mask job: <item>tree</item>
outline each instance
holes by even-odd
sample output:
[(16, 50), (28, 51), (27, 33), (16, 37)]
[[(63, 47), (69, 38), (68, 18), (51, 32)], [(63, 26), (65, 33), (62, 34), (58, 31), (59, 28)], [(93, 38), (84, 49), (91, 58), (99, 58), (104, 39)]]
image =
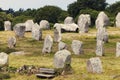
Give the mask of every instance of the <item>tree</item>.
[(77, 0), (77, 1), (73, 3), (68, 5), (68, 12), (72, 17), (76, 17), (79, 13), (81, 10), (89, 8), (89, 9), (98, 10), (96, 11), (101, 11), (105, 10), (105, 9), (107, 5), (106, 0)]
[(41, 20), (47, 20), (52, 23), (54, 23), (58, 22), (58, 18), (60, 15), (62, 11), (59, 7), (53, 6), (45, 6), (41, 8), (40, 7), (37, 11), (36, 10), (35, 21), (39, 23)]

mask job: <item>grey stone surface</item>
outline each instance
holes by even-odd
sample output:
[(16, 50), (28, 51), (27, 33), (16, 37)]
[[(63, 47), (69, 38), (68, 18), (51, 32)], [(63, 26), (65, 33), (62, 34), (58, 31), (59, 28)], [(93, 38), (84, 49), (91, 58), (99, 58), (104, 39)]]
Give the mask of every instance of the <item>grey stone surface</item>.
[[(55, 29), (54, 27), (54, 42), (60, 42), (62, 38), (61, 33), (61, 26), (60, 26), (56, 24), (54, 25)], [(55, 26), (56, 26), (57, 27), (55, 27)]]
[(96, 56), (103, 56), (104, 54), (104, 47), (103, 46), (104, 44), (102, 40), (97, 40), (96, 47)]
[(67, 48), (67, 44), (61, 41), (60, 41), (58, 45), (58, 50), (68, 49)]
[(13, 28), (16, 35), (16, 36), (21, 38), (24, 37), (25, 31), (25, 24), (23, 23), (19, 23), (15, 25), (14, 28)]
[(17, 55), (15, 56), (24, 55), (27, 54), (23, 51), (16, 51), (18, 52), (13, 52), (9, 54), (12, 55)]
[(71, 63), (71, 53), (67, 50), (61, 50), (57, 52), (56, 52), (54, 56), (54, 64), (55, 68), (63, 68), (67, 65), (70, 65)]
[(32, 28), (34, 24), (33, 20), (27, 20), (25, 23), (25, 31), (32, 31)]
[(116, 47), (116, 57), (119, 57), (120, 55), (120, 42), (117, 42)]
[(102, 65), (101, 61), (99, 57), (94, 57), (96, 58), (90, 58), (87, 62), (87, 71), (91, 73), (102, 73), (103, 72)]
[(91, 23), (90, 15), (86, 14), (81, 14), (78, 19), (78, 23), (79, 29), (80, 30), (79, 33), (87, 33), (90, 25)]
[(50, 25), (48, 21), (46, 20), (41, 20), (39, 24), (42, 29), (50, 29)]
[(99, 27), (107, 27), (105, 26), (109, 25), (109, 19), (107, 15), (106, 15), (103, 11), (99, 13), (95, 22), (97, 30)]
[(64, 23), (65, 24), (70, 24), (74, 23), (73, 17), (69, 17), (69, 16), (65, 18)]
[(83, 46), (83, 42), (77, 40), (73, 40), (72, 43), (72, 45), (71, 46), (74, 53), (74, 54), (79, 55), (84, 53), (82, 46)]
[(42, 30), (38, 24), (36, 23), (35, 23), (32, 28), (32, 35), (33, 39), (38, 40), (42, 40)]
[(9, 37), (8, 40), (8, 47), (10, 48), (14, 48), (16, 44), (16, 38), (14, 37)]
[(4, 27), (5, 31), (11, 31), (11, 22), (9, 21), (4, 21)]
[(50, 53), (52, 50), (53, 40), (51, 36), (49, 35), (48, 34), (45, 38), (43, 48), (42, 53)]
[(1, 52), (0, 55), (0, 67), (8, 66), (9, 61), (9, 57), (8, 54), (7, 54), (3, 52)]
[(116, 27), (120, 27), (120, 12), (119, 12), (116, 17)]

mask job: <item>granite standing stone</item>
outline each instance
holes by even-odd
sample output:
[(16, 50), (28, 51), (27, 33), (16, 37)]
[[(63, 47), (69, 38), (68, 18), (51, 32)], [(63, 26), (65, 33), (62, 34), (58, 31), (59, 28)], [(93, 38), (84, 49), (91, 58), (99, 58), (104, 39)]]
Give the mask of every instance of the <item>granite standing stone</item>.
[(90, 58), (87, 62), (87, 71), (91, 73), (98, 73), (99, 74), (103, 72), (102, 65), (101, 61), (99, 57), (94, 57), (96, 58)]
[(32, 28), (34, 24), (33, 20), (27, 20), (25, 23), (25, 31), (32, 31)]
[(116, 47), (116, 57), (119, 57), (120, 55), (120, 42), (117, 42)]
[(96, 56), (103, 56), (104, 55), (104, 51), (103, 44), (104, 44), (102, 40), (97, 40), (96, 49)]
[(10, 48), (14, 48), (16, 45), (16, 38), (14, 37), (9, 37), (8, 40), (8, 47)]
[(74, 53), (74, 54), (79, 55), (84, 53), (83, 48), (82, 50), (83, 42), (77, 40), (73, 40), (72, 43), (72, 45), (71, 46)]
[(3, 52), (1, 52), (0, 55), (0, 67), (3, 67), (8, 66), (9, 57), (8, 54), (7, 54)]
[(25, 31), (25, 24), (23, 23), (19, 23), (15, 25), (14, 28), (13, 28), (15, 33), (17, 37), (21, 38), (24, 37)]
[(44, 29), (48, 29), (46, 30), (50, 29), (50, 25), (48, 21), (46, 20), (41, 20), (40, 23), (39, 23), (41, 28)]
[(64, 21), (64, 24), (70, 24), (74, 23), (73, 17), (66, 17)]
[(67, 48), (67, 47), (66, 43), (65, 43), (61, 41), (60, 41), (58, 45), (58, 50), (68, 49)]
[(37, 40), (39, 40), (37, 41), (42, 40), (42, 30), (38, 24), (36, 23), (35, 23), (32, 28), (32, 35), (33, 39)]
[(42, 53), (50, 53), (52, 48), (53, 42), (53, 40), (51, 36), (49, 35), (48, 35), (45, 37), (44, 44), (43, 48)]
[(5, 21), (4, 23), (4, 27), (5, 31), (11, 31), (11, 22), (9, 21)]
[(120, 12), (119, 12), (116, 17), (116, 27), (120, 27)]
[(71, 53), (67, 50), (61, 50), (57, 52), (56, 52), (54, 56), (54, 64), (55, 68), (64, 68), (66, 66), (71, 64)]

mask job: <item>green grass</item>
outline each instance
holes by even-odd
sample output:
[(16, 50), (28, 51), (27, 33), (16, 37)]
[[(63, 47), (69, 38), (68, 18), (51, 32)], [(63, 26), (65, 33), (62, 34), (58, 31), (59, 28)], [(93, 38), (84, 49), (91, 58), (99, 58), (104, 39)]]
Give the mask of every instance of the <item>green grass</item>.
[[(72, 61), (71, 65), (73, 70), (73, 74), (69, 74), (69, 75), (55, 77), (53, 80), (113, 80), (113, 77), (119, 75), (120, 75), (120, 58), (116, 58), (115, 56), (116, 46), (116, 42), (119, 42), (120, 40), (120, 32), (119, 34), (120, 29), (118, 29), (113, 27), (111, 28), (107, 28), (108, 31), (110, 36), (109, 39), (109, 43), (105, 43), (104, 47), (105, 49), (105, 56), (101, 57), (100, 58), (102, 62), (103, 68), (103, 73), (101, 74), (96, 74), (88, 73), (86, 69), (86, 62), (89, 58), (97, 56), (95, 55), (96, 43), (96, 29), (94, 28), (90, 29), (90, 31), (89, 32), (84, 34), (74, 33), (63, 33), (62, 36), (62, 41), (66, 43), (68, 46), (68, 50), (71, 52), (72, 56)], [(54, 68), (53, 63), (53, 58), (56, 51), (57, 53), (58, 49), (58, 43), (54, 43), (53, 45), (52, 52), (49, 54), (43, 55), (42, 52), (43, 44), (44, 40), (40, 41), (35, 41), (37, 40), (32, 39), (30, 31), (25, 34), (25, 38), (21, 39), (17, 39), (17, 44), (15, 48), (13, 49), (11, 49), (7, 48), (7, 38), (10, 36), (14, 36), (14, 32), (10, 31), (1, 31), (0, 34), (0, 52), (5, 52), (9, 54), (14, 51), (25, 51), (26, 55), (22, 56), (18, 56), (10, 55), (9, 58), (9, 66), (12, 67), (18, 68), (24, 65), (32, 65), (42, 67)], [(71, 46), (72, 40), (78, 40), (83, 41), (83, 44), (84, 54), (79, 56), (74, 55), (71, 49)], [(7, 80), (41, 80), (37, 78), (36, 77), (35, 75), (27, 76), (29, 75), (22, 75), (15, 73), (16, 74), (10, 73), (10, 76), (11, 78)], [(47, 34), (50, 34), (53, 38), (53, 30), (47, 30), (43, 31), (43, 40)], [(115, 80), (120, 80), (120, 78), (119, 76), (114, 79)]]

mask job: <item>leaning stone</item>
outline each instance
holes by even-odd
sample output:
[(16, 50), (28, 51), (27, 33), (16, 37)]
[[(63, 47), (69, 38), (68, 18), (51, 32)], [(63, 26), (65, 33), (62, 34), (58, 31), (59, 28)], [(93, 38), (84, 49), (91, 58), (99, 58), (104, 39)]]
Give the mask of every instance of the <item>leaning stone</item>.
[(11, 22), (9, 21), (5, 21), (4, 23), (4, 27), (5, 31), (11, 31)]
[[(57, 24), (54, 25), (55, 28), (54, 29), (54, 40), (55, 42), (60, 42), (61, 41), (61, 26), (56, 26)], [(55, 26), (56, 26), (56, 27)]]
[(8, 62), (9, 58), (8, 54), (7, 54), (3, 52), (1, 52), (0, 55), (0, 67), (3, 67), (8, 66)]
[(97, 44), (96, 47), (97, 45), (96, 50), (96, 55), (99, 56), (103, 56), (104, 54), (104, 52), (103, 43), (104, 45), (103, 41), (99, 40), (97, 40)]
[(48, 35), (45, 37), (44, 44), (43, 48), (42, 53), (50, 53), (52, 48), (53, 42), (53, 40), (51, 36), (49, 35)]
[(10, 48), (14, 48), (16, 44), (16, 38), (14, 37), (9, 37), (8, 42), (8, 47)]
[(44, 29), (50, 29), (50, 25), (48, 21), (46, 20), (41, 20), (40, 23), (39, 23), (41, 28)]
[(56, 52), (54, 56), (54, 64), (55, 68), (64, 68), (66, 66), (71, 64), (71, 53), (67, 50), (61, 50), (57, 52)]
[(82, 42), (77, 40), (73, 40), (72, 43), (72, 45), (71, 46), (74, 53), (74, 54), (79, 55), (84, 53), (83, 48), (82, 50), (83, 43)]
[(42, 40), (42, 30), (38, 24), (36, 23), (35, 23), (32, 28), (32, 35), (33, 39), (38, 40)]
[(116, 17), (116, 27), (120, 27), (120, 12), (119, 12)]
[(17, 55), (15, 56), (19, 55), (23, 55), (27, 54), (23, 51), (16, 51), (18, 52), (13, 52), (9, 54), (12, 55)]
[(25, 23), (25, 31), (32, 31), (32, 28), (34, 24), (33, 20), (27, 20)]
[(64, 21), (64, 24), (70, 24), (74, 23), (73, 17), (66, 17)]
[(102, 65), (101, 61), (99, 57), (94, 57), (96, 58), (90, 58), (87, 62), (87, 71), (91, 73), (102, 73), (103, 72)]
[(67, 47), (66, 43), (65, 43), (61, 41), (60, 41), (58, 45), (58, 50), (68, 49), (67, 48)]
[(99, 13), (97, 18), (95, 22), (97, 30), (99, 27), (105, 27), (109, 25), (109, 19), (107, 15), (106, 15), (103, 11)]
[(16, 36), (21, 38), (24, 37), (25, 31), (25, 24), (23, 23), (19, 23), (15, 25), (14, 28), (13, 28), (16, 35)]
[(116, 47), (116, 57), (119, 57), (120, 55), (120, 42), (117, 42)]

